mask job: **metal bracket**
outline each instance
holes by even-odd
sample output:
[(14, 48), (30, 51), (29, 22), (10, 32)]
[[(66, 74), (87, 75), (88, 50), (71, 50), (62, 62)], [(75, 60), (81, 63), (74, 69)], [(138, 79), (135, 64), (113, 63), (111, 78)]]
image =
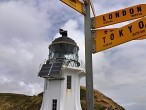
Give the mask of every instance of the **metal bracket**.
[(91, 21), (91, 28), (94, 29), (95, 29), (95, 18), (94, 17), (90, 19)]
[(91, 30), (92, 42), (92, 53), (96, 53), (96, 46), (95, 35), (96, 33), (95, 32), (97, 31)]
[(83, 3), (82, 5), (82, 11), (85, 16), (86, 13), (86, 7)]

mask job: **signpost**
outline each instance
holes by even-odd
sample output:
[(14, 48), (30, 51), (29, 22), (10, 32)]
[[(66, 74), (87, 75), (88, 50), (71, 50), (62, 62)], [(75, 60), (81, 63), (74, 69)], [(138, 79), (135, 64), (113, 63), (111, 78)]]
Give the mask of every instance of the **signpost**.
[(141, 4), (139, 5), (138, 5), (131, 7), (119, 10), (105, 14), (91, 18), (92, 26), (93, 29), (101, 27), (110, 25), (126, 21), (138, 18), (145, 16), (146, 16), (146, 4)]
[(134, 22), (120, 28), (114, 29), (109, 30), (109, 33), (107, 30), (103, 31), (102, 30), (99, 34), (96, 30), (92, 32), (92, 36), (94, 37), (95, 41), (95, 48), (93, 53), (94, 53), (110, 48), (124, 43), (138, 38), (146, 36), (146, 19), (145, 17), (143, 18), (138, 20)]
[(132, 40), (137, 39), (142, 39), (146, 38), (146, 19), (145, 17), (127, 25), (120, 28), (107, 29), (93, 30), (91, 32), (91, 27), (93, 29), (109, 25), (126, 21), (146, 16), (146, 4), (142, 4), (127, 8), (109, 13), (98, 16), (91, 18), (90, 17), (90, 0), (84, 0), (85, 3), (84, 4), (78, 0), (59, 0), (66, 4), (80, 13), (84, 15), (85, 20), (85, 56), (86, 76), (86, 102), (87, 106), (86, 109), (89, 110), (94, 110), (93, 83), (93, 79), (92, 60), (92, 53), (94, 53), (113, 47)]
[(78, 0), (59, 0), (65, 3), (66, 4), (80, 13), (84, 15), (85, 13), (85, 11), (83, 3)]
[(89, 110), (94, 110), (94, 98), (93, 83), (93, 77), (92, 62), (92, 42), (91, 29), (90, 14), (90, 0), (86, 0), (86, 4), (85, 8), (86, 12), (84, 19), (84, 21), (85, 25), (84, 23), (85, 28), (84, 26), (85, 30), (85, 60), (86, 76), (86, 107), (87, 105), (86, 109)]
[[(94, 98), (93, 94), (94, 96), (93, 87), (93, 77), (92, 62), (92, 42), (91, 29), (90, 14), (90, 0), (85, 0), (86, 4), (86, 6), (82, 4), (79, 0), (59, 0), (65, 3), (77, 11), (86, 16), (84, 16), (85, 21), (84, 19), (85, 25), (85, 58), (86, 74), (86, 100), (87, 110), (94, 110)], [(87, 11), (84, 11), (85, 10)]]

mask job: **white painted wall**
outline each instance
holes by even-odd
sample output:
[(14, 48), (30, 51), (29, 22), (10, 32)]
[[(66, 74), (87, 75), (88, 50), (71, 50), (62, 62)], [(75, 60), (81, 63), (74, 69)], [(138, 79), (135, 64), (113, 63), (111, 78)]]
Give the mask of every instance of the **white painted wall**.
[[(59, 80), (47, 80), (46, 78), (45, 83), (48, 83), (44, 86), (47, 86), (43, 89), (45, 89), (44, 92), (43, 97), (43, 101), (42, 105), (41, 110), (52, 110), (52, 101), (53, 99), (57, 99), (57, 102), (60, 102), (61, 88), (61, 82), (63, 81)], [(57, 105), (57, 110), (59, 110), (60, 105), (61, 104), (57, 103), (58, 107)]]
[[(63, 67), (62, 70), (63, 77), (66, 79), (62, 80), (50, 80), (46, 79), (45, 82), (46, 84), (43, 84), (46, 86), (47, 85), (47, 89), (45, 86), (44, 88), (43, 102), (42, 103), (41, 110), (52, 110), (52, 99), (57, 99), (57, 110), (83, 110), (81, 109), (80, 98), (80, 80), (84, 75), (85, 77), (85, 72), (80, 68), (75, 68)], [(71, 89), (67, 89), (67, 75), (70, 75), (72, 78), (72, 82)]]

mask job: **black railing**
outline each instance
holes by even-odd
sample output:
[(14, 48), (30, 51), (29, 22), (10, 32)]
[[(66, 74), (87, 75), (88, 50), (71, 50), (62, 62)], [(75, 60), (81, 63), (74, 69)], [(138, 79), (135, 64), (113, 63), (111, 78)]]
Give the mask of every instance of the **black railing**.
[(48, 63), (61, 62), (63, 61), (63, 66), (68, 67), (77, 67), (81, 68), (85, 70), (85, 66), (84, 62), (80, 60), (78, 61), (71, 59), (62, 58), (60, 57), (61, 58), (50, 59), (46, 59), (43, 61), (44, 62), (40, 64), (40, 70), (42, 66), (42, 65)]

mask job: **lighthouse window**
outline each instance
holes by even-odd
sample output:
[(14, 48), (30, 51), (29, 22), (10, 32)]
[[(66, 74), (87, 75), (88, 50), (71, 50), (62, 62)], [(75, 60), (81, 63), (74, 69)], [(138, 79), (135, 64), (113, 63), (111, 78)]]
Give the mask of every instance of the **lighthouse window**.
[(53, 99), (52, 102), (52, 110), (57, 110), (57, 99)]
[(67, 76), (67, 89), (71, 89), (71, 76)]

